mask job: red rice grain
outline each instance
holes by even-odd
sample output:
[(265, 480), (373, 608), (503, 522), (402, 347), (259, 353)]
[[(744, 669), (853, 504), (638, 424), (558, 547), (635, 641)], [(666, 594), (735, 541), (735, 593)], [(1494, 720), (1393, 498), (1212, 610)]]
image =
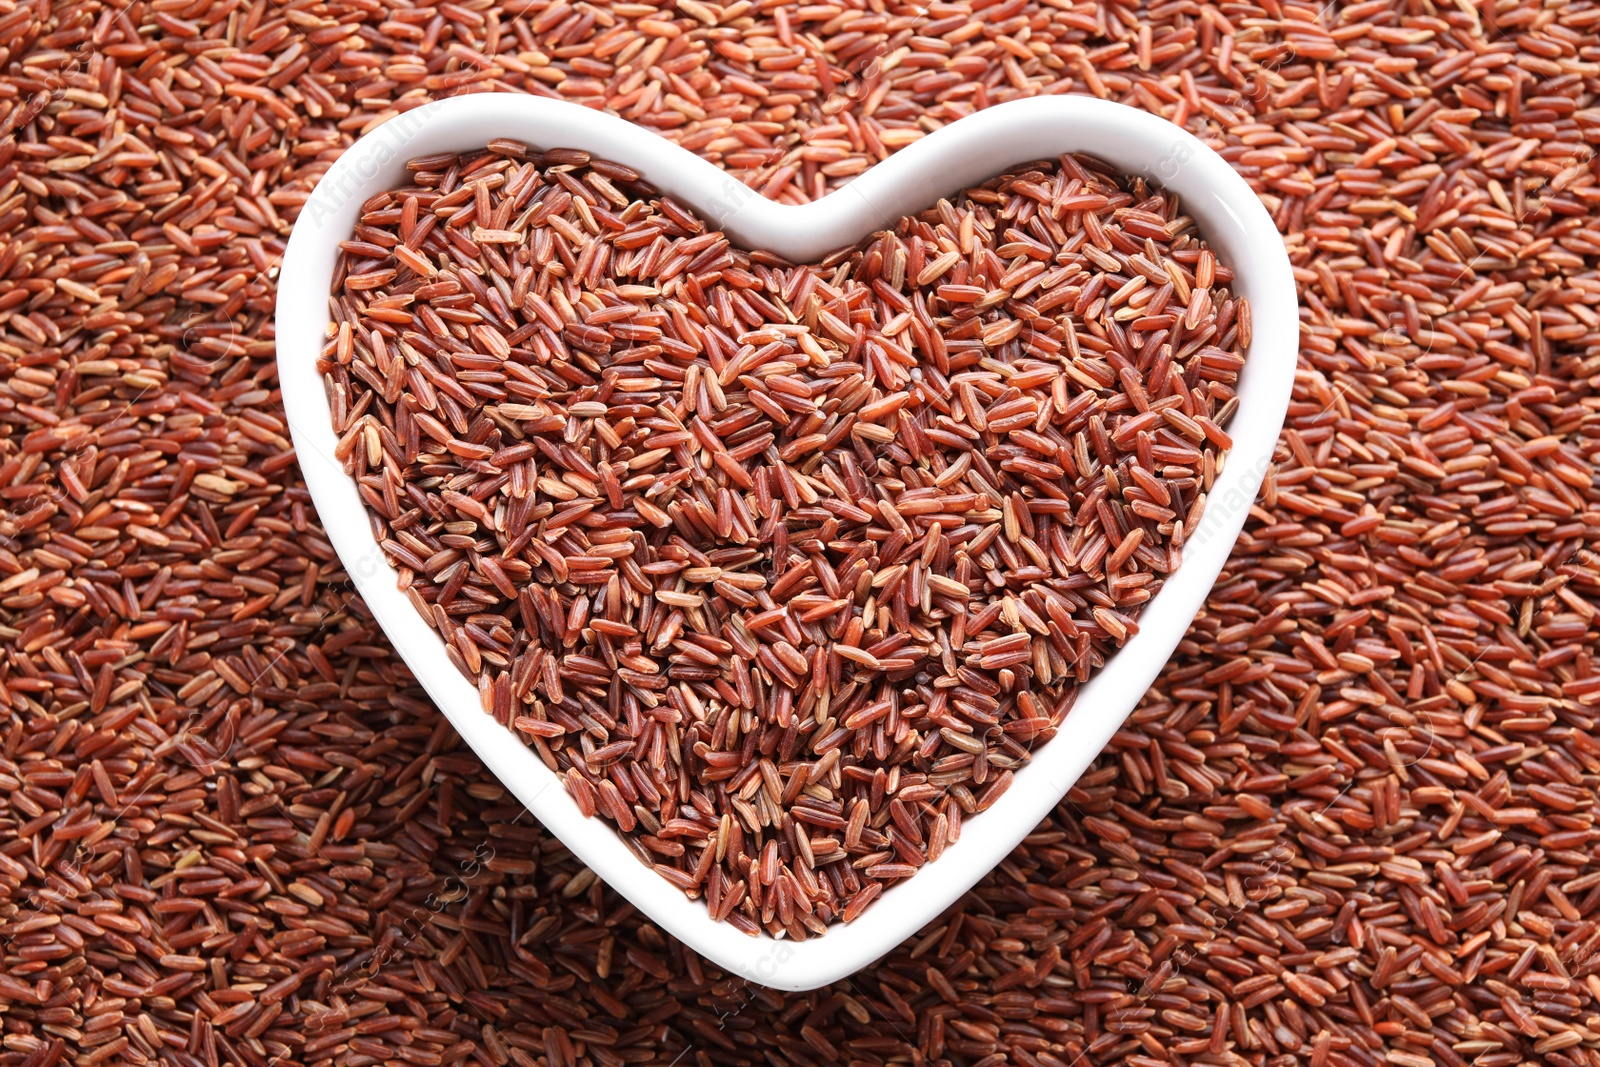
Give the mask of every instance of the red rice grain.
[[(381, 543), (406, 591), (498, 720), (524, 736), (579, 801), (617, 825), (640, 860), (741, 929), (802, 938), (859, 909), (868, 887), (909, 877), (1004, 792), (1034, 742), (1050, 739), (1083, 682), (1126, 639), (1198, 525), (1219, 463), (1220, 413), (1233, 407), (1244, 308), (1175, 199), (1073, 157), (996, 179), (808, 268), (745, 252), (614, 165), (607, 168), (637, 199), (590, 169), (586, 153), (499, 143), (490, 151), (411, 162), (411, 185), (368, 200), (334, 273), (333, 323), (324, 357), (341, 457), (383, 532)], [(834, 834), (853, 819), (866, 820), (850, 841)]]
[[(1542, 5), (952, 3), (923, 7), (624, 5), (21, 4), (0, 0), (0, 809), (0, 1057), (5, 1063), (344, 1064), (907, 1063), (1063, 1065), (1186, 1063), (1594, 1067), (1600, 1041), (1597, 574), (1596, 116), (1597, 7), (1589, 0)], [(350, 589), (308, 501), (289, 448), (271, 358), (273, 281), (289, 226), (327, 165), (362, 129), (441, 94), (483, 89), (551, 93), (620, 111), (788, 200), (812, 197), (937, 125), (1002, 100), (1048, 92), (1094, 93), (1165, 115), (1215, 145), (1261, 195), (1283, 229), (1303, 302), (1301, 365), (1276, 464), (1228, 569), (1150, 696), (1054, 814), (949, 912), (876, 965), (822, 991), (785, 995), (724, 974), (663, 935), (534, 825), (428, 704)]]

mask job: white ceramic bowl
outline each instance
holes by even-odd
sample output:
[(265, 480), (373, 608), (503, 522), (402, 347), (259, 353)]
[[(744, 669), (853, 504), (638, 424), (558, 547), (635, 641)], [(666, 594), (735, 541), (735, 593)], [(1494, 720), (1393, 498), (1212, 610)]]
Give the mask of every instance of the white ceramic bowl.
[[(730, 971), (771, 987), (805, 991), (839, 979), (874, 961), (935, 918), (1008, 854), (1052, 809), (1137, 705), (1195, 616), (1231, 550), (1269, 463), (1289, 399), (1298, 346), (1296, 294), (1284, 246), (1262, 203), (1223, 159), (1177, 126), (1126, 106), (1082, 97), (1040, 98), (1003, 104), (951, 124), (904, 149), (819, 202), (797, 207), (768, 202), (720, 169), (642, 128), (580, 106), (525, 95), (483, 94), (440, 100), (390, 120), (361, 138), (323, 177), (294, 227), (279, 283), (276, 329), (280, 381), (298, 458), (319, 515), (346, 568), (392, 642), (458, 732), (534, 815), (604, 880), (683, 943)], [(746, 935), (721, 922), (629, 854), (608, 823), (583, 818), (564, 788), (528, 747), (481, 710), (476, 688), (449, 663), (441, 639), (397, 589), (397, 574), (382, 554), (353, 481), (333, 458), (335, 442), (327, 393), (315, 366), (327, 332), (329, 295), (338, 242), (349, 237), (363, 200), (401, 183), (407, 158), (479, 147), (498, 137), (542, 147), (575, 147), (634, 168), (649, 181), (716, 222), (745, 248), (770, 250), (797, 262), (815, 259), (1017, 164), (1076, 150), (1098, 156), (1128, 174), (1144, 174), (1177, 194), (1221, 259), (1238, 273), (1234, 289), (1252, 304), (1253, 339), (1239, 388), (1240, 407), (1229, 428), (1235, 442), (1196, 536), (1186, 545), (1181, 568), (1144, 609), (1139, 632), (1085, 687), (1055, 738), (1041, 747), (995, 806), (965, 824), (960, 841), (910, 879), (886, 891), (860, 919), (800, 943)]]

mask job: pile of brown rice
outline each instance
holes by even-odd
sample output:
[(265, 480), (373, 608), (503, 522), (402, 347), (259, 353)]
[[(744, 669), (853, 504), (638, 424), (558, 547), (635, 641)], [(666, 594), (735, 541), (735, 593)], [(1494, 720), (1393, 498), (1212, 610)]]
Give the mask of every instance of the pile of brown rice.
[(479, 152), (411, 160), (409, 184), (367, 201), (335, 269), (331, 333), (323, 358), (338, 445), (407, 593), (492, 712), (558, 773), (583, 814), (608, 819), (640, 860), (741, 930), (802, 938), (858, 916), (886, 888), (932, 862), (1005, 792), (1035, 744), (1051, 738), (1084, 681), (1128, 636), (1203, 519), (1250, 334), (1250, 312), (1176, 200), (1079, 158), (1015, 170), (809, 266), (742, 249), (626, 169), (567, 148), (540, 152), (504, 140)]
[[(1595, 106), (1600, 14), (1593, 3), (1115, 5), (1087, 2), (865, 7), (681, 0), (676, 5), (236, 3), (0, 3), (0, 700), (0, 1059), (9, 1064), (629, 1063), (1302, 1064), (1592, 1065), (1600, 1061), (1596, 538), (1600, 537)], [(935, 125), (1001, 100), (1043, 92), (1095, 93), (1161, 113), (1205, 136), (1256, 186), (1283, 229), (1302, 296), (1301, 371), (1278, 459), (1228, 570), (1158, 685), (1052, 819), (949, 913), (876, 966), (821, 992), (785, 995), (724, 975), (685, 952), (572, 861), (449, 734), (353, 596), (300, 485), (275, 390), (269, 317), (287, 228), (328, 163), (364, 128), (433, 96), (485, 88), (551, 93), (618, 110), (790, 200), (832, 187)]]

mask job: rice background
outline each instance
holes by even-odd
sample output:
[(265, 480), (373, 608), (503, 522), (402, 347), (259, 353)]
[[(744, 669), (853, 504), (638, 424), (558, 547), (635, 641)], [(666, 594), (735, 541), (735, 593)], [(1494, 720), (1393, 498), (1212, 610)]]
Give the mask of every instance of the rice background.
[[(1600, 893), (1596, 638), (1600, 431), (1600, 228), (1596, 224), (1600, 9), (1589, 3), (1134, 4), (736, 5), (232, 2), (0, 3), (0, 856), (0, 1063), (921, 1063), (1600, 1064)], [(569, 858), (461, 746), (383, 641), (322, 534), (288, 448), (272, 359), (273, 280), (290, 225), (327, 165), (363, 130), (428, 98), (483, 89), (537, 92), (610, 108), (716, 161), (768, 196), (814, 198), (940, 123), (1018, 95), (1091, 92), (1161, 113), (1206, 138), (1257, 187), (1283, 230), (1303, 300), (1300, 376), (1274, 469), (1252, 510), (1231, 564), (1156, 688), (1049, 821), (948, 914), (878, 965), (817, 993), (782, 994), (722, 974), (663, 935)]]

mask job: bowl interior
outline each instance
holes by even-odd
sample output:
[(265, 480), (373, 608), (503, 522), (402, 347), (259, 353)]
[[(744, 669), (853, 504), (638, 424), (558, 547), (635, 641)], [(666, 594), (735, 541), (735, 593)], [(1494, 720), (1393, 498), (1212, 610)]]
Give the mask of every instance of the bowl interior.
[[(722, 967), (762, 984), (793, 990), (816, 988), (867, 965), (932, 920), (994, 866), (1043, 819), (1125, 720), (1187, 629), (1226, 559), (1270, 461), (1293, 381), (1298, 329), (1293, 279), (1279, 234), (1258, 199), (1223, 160), (1189, 135), (1159, 118), (1110, 102), (1078, 97), (1043, 98), (1004, 104), (962, 120), (906, 148), (823, 200), (803, 207), (771, 204), (718, 168), (636, 126), (576, 105), (510, 93), (454, 97), (408, 112), (370, 131), (328, 171), (295, 225), (280, 279), (277, 312), (278, 369), (295, 448), (313, 500), (344, 566), (390, 639), (453, 726), (522, 803), (592, 869), (666, 930)], [(555, 776), (522, 742), (481, 711), (476, 687), (447, 660), (442, 640), (397, 589), (398, 575), (384, 558), (355, 485), (334, 457), (335, 439), (327, 393), (316, 367), (329, 322), (328, 303), (338, 243), (348, 237), (364, 200), (401, 182), (409, 157), (478, 147), (497, 137), (548, 147), (577, 147), (628, 165), (726, 230), (737, 243), (804, 261), (846, 245), (954, 192), (1003, 173), (1007, 166), (1075, 150), (1097, 156), (1128, 174), (1143, 174), (1178, 194), (1221, 260), (1236, 270), (1235, 290), (1252, 304), (1253, 338), (1238, 389), (1241, 404), (1229, 428), (1235, 441), (1179, 569), (1144, 609), (1139, 631), (1083, 688), (1055, 738), (1038, 748), (1003, 798), (971, 821), (939, 860), (882, 894), (863, 918), (798, 943), (740, 934), (635, 859), (608, 825), (584, 818)]]

